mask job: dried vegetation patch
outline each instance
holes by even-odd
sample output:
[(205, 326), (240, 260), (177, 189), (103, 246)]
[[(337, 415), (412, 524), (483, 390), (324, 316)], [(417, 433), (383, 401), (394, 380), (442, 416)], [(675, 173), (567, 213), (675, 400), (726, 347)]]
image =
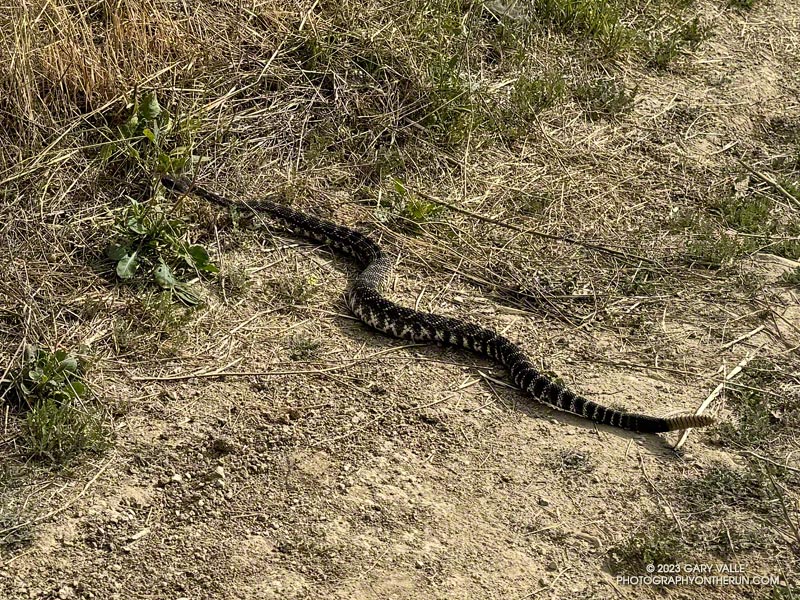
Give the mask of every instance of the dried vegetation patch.
[[(652, 591), (674, 597), (796, 597), (800, 540), (798, 508), (800, 201), (799, 8), (791, 1), (596, 0), (347, 2), (171, 3), (154, 0), (27, 1), (0, 12), (0, 330), (2, 434), (0, 447), (0, 592), (8, 598), (247, 597), (637, 597)], [(693, 434), (679, 453), (662, 440), (595, 428), (578, 418), (552, 413), (504, 386), (501, 370), (473, 356), (391, 340), (367, 330), (348, 315), (340, 296), (353, 266), (317, 246), (294, 239), (243, 209), (222, 210), (190, 197), (174, 198), (158, 184), (161, 173), (185, 173), (228, 197), (245, 200), (274, 192), (287, 203), (368, 232), (401, 258), (391, 295), (407, 305), (482, 322), (521, 342), (544, 371), (604, 403), (651, 413), (692, 410), (711, 394), (720, 426)], [(642, 575), (648, 563), (743, 564), (747, 575), (776, 575), (769, 586), (635, 588), (618, 584), (615, 575)]]

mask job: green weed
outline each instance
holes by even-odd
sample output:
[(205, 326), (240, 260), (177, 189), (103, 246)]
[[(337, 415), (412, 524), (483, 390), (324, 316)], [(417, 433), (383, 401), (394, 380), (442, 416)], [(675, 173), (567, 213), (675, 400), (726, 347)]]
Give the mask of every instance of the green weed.
[(33, 526), (20, 515), (11, 513), (7, 514), (0, 512), (0, 529), (8, 532), (4, 534), (0, 534), (0, 547), (8, 551), (18, 551), (31, 545), (35, 538)]
[(616, 117), (628, 113), (632, 109), (636, 95), (638, 91), (638, 86), (631, 90), (627, 89), (625, 85), (615, 79), (602, 78), (594, 81), (586, 81), (577, 85), (573, 90), (573, 96), (585, 109), (588, 116), (593, 119)]
[(323, 36), (313, 34), (305, 36), (298, 36), (297, 43), (288, 49), (288, 55), (297, 60), (300, 66), (304, 71), (317, 72), (328, 68), (332, 59), (332, 50), (337, 45), (335, 36)]
[(394, 225), (409, 233), (420, 233), (422, 224), (430, 221), (443, 211), (443, 206), (419, 197), (408, 190), (400, 180), (393, 179), (393, 191), (384, 194), (382, 204), (377, 207), (376, 214), (378, 219)]
[(800, 597), (800, 587), (798, 587), (787, 585), (781, 585), (773, 587), (771, 595), (769, 596), (769, 600), (798, 600)]
[(728, 422), (721, 423), (717, 428), (722, 442), (739, 447), (757, 448), (768, 441), (776, 435), (775, 426), (775, 421), (769, 401), (757, 391), (746, 389), (731, 392), (734, 399), (738, 420), (735, 424)]
[(173, 302), (172, 293), (168, 290), (158, 292), (151, 291), (140, 298), (137, 310), (142, 320), (141, 324), (147, 331), (156, 333), (161, 337), (167, 336), (174, 337), (176, 333), (182, 331), (191, 320), (192, 315), (195, 309), (193, 305), (187, 307)]
[(696, 16), (689, 21), (683, 23), (678, 30), (678, 37), (692, 50), (696, 50), (703, 41), (711, 35), (711, 31), (710, 27), (702, 24), (699, 18)]
[[(200, 126), (199, 120), (191, 117), (177, 119), (161, 106), (155, 92), (150, 92), (126, 106), (128, 116), (123, 123), (115, 128), (107, 127), (100, 130), (107, 141), (100, 147), (100, 158), (105, 162), (110, 162), (118, 158), (126, 158), (132, 160), (134, 164), (141, 164), (148, 175), (154, 171), (165, 173), (181, 173), (197, 163), (201, 162), (202, 158), (193, 154), (192, 136)], [(187, 139), (185, 144), (173, 143), (181, 138)]]
[(696, 225), (695, 230), (690, 232), (690, 236), (686, 249), (686, 256), (689, 261), (709, 268), (716, 269), (726, 268), (738, 259), (754, 251), (757, 247), (757, 241), (753, 238), (747, 238), (729, 234), (716, 228), (710, 224), (700, 222)]
[(653, 31), (647, 39), (646, 51), (649, 56), (649, 64), (659, 69), (666, 69), (685, 49), (696, 50), (702, 41), (708, 37), (710, 30), (701, 24), (699, 17), (695, 17), (691, 20), (680, 24), (666, 31)]
[(791, 260), (800, 260), (800, 220), (794, 220), (789, 222), (780, 230), (780, 234), (786, 238), (784, 239), (772, 240), (767, 238), (765, 246), (767, 251), (779, 256), (787, 258)]
[(774, 389), (774, 384), (780, 373), (771, 361), (764, 359), (753, 359), (738, 379), (731, 382), (728, 396), (730, 405), (736, 415), (736, 422), (723, 422), (717, 428), (721, 443), (740, 448), (749, 448), (770, 447), (774, 445), (774, 441), (791, 428), (790, 421), (797, 409), (785, 398), (778, 398), (761, 390)]
[(117, 216), (112, 232), (112, 241), (106, 252), (108, 258), (114, 262), (116, 275), (121, 279), (127, 281), (133, 280), (139, 271), (145, 271), (155, 284), (174, 295), (186, 304), (193, 305), (199, 303), (200, 299), (187, 285), (178, 279), (176, 272), (189, 271), (198, 274), (216, 274), (219, 270), (211, 261), (208, 251), (202, 245), (189, 243), (186, 239), (188, 232), (188, 222), (157, 200), (161, 197), (159, 193), (151, 202), (142, 203), (132, 200)]
[(725, 519), (725, 528), (719, 528), (715, 522), (706, 523), (703, 529), (706, 534), (702, 538), (705, 546), (716, 555), (725, 558), (732, 558), (743, 552), (749, 552), (764, 551), (774, 545), (774, 540), (771, 536), (769, 529), (760, 526), (745, 515), (730, 516), (733, 517)]
[[(158, 184), (154, 197), (144, 204), (133, 199), (118, 215), (112, 230), (112, 241), (106, 251), (107, 257), (114, 262), (116, 275), (123, 280), (132, 281), (140, 270), (146, 271), (152, 282), (187, 304), (192, 305), (199, 303), (200, 299), (178, 276), (178, 272), (189, 270), (199, 274), (214, 274), (219, 270), (210, 260), (208, 252), (202, 245), (189, 243), (185, 240), (188, 224), (173, 207), (167, 208), (162, 204), (163, 188)], [(194, 134), (200, 126), (199, 120), (191, 117), (176, 118), (160, 104), (155, 92), (149, 92), (125, 107), (129, 114), (123, 123), (115, 128), (107, 127), (102, 130), (107, 142), (101, 146), (100, 157), (104, 162), (111, 162), (120, 156), (139, 166), (149, 176), (152, 172), (171, 173), (182, 173), (203, 159), (192, 152)]]
[(583, 452), (579, 452), (572, 450), (562, 451), (559, 455), (559, 471), (574, 474), (587, 474), (593, 472), (595, 467), (591, 459), (587, 453)]
[(306, 304), (312, 299), (319, 289), (320, 285), (316, 278), (312, 275), (300, 276), (296, 274), (288, 274), (275, 281), (272, 285), (273, 289), (280, 300), (289, 305), (301, 305)]
[(682, 226), (690, 236), (686, 251), (692, 260), (709, 267), (716, 268), (726, 266), (743, 256), (762, 250), (794, 260), (800, 257), (800, 221), (792, 215), (781, 217), (777, 211), (775, 199), (761, 194), (744, 196), (729, 196), (719, 199), (712, 204), (711, 211), (718, 219), (721, 226), (745, 235), (731, 234), (703, 220), (699, 214), (677, 216), (670, 220), (670, 228), (674, 233)]
[(312, 338), (304, 334), (298, 334), (292, 337), (288, 345), (289, 354), (289, 358), (294, 361), (308, 360), (314, 357), (322, 345), (320, 341)]
[(746, 383), (756, 386), (767, 386), (779, 379), (781, 372), (770, 359), (757, 357), (749, 362), (744, 372), (744, 379)]
[(660, 69), (664, 69), (680, 54), (681, 42), (678, 38), (670, 36), (665, 39), (657, 40), (651, 39), (649, 43), (649, 50), (650, 57), (648, 63)]
[(666, 226), (669, 232), (673, 234), (688, 234), (698, 226), (702, 226), (702, 222), (699, 218), (699, 214), (695, 211), (691, 210), (683, 210), (675, 205), (670, 211), (666, 222)]
[(21, 440), (28, 454), (34, 458), (43, 459), (56, 463), (64, 463), (85, 451), (99, 451), (108, 446), (107, 434), (102, 424), (103, 417), (98, 410), (74, 402), (58, 403), (53, 397), (34, 404), (27, 413), (21, 431)]
[(115, 320), (112, 332), (112, 341), (116, 353), (141, 352), (158, 352), (162, 354), (173, 354), (183, 346), (187, 337), (187, 327), (191, 321), (195, 306), (175, 303), (172, 291), (163, 291), (147, 290), (147, 292), (138, 297), (130, 309), (129, 318), (119, 318)]
[(800, 182), (796, 179), (790, 179), (786, 177), (779, 177), (776, 182), (798, 202), (796, 203), (800, 203)]
[(714, 548), (719, 555), (727, 556), (742, 551), (765, 550), (785, 544), (784, 540), (775, 535), (775, 530), (787, 526), (787, 531), (795, 529), (791, 507), (787, 510), (786, 490), (797, 489), (797, 475), (787, 470), (783, 470), (754, 458), (740, 468), (733, 468), (721, 465), (709, 468), (702, 477), (683, 481), (675, 490), (682, 504), (689, 512), (688, 518), (699, 520), (711, 536), (703, 541)]
[(12, 401), (22, 416), (20, 431), (21, 445), (29, 456), (59, 464), (67, 462), (82, 452), (89, 450), (97, 451), (103, 449), (108, 442), (101, 411), (94, 407), (91, 401), (91, 393), (83, 378), (81, 362), (73, 355), (61, 350), (53, 352), (31, 346), (26, 348), (22, 366), (12, 376)]
[(554, 196), (546, 192), (525, 193), (517, 192), (512, 193), (512, 201), (515, 206), (520, 206), (521, 213), (535, 216), (539, 216), (543, 214), (547, 208), (555, 202)]
[(762, 196), (742, 198), (730, 196), (720, 200), (716, 207), (727, 226), (740, 232), (758, 234), (767, 234), (775, 229), (771, 221), (771, 212), (774, 204), (767, 198)]
[(679, 531), (672, 522), (661, 519), (651, 520), (647, 529), (634, 535), (623, 542), (611, 548), (608, 555), (609, 568), (613, 574), (641, 575), (646, 573), (646, 566), (656, 564), (673, 564), (680, 561), (684, 557), (685, 547)]
[(487, 45), (486, 56), (489, 64), (506, 65), (512, 68), (518, 68), (525, 62), (526, 56), (525, 45), (522, 41), (519, 30), (510, 19), (501, 19), (491, 29), (487, 38)]
[(795, 269), (785, 272), (781, 276), (781, 282), (789, 285), (800, 286), (800, 267), (795, 268)]
[(409, 197), (402, 205), (399, 212), (400, 217), (416, 224), (420, 224), (429, 221), (443, 211), (440, 205), (415, 197)]
[(635, 32), (625, 26), (621, 21), (617, 3), (611, 0), (534, 0), (532, 7), (533, 13), (541, 22), (558, 31), (586, 36), (596, 43), (605, 57), (614, 57), (631, 48), (635, 40)]
[(637, 269), (629, 278), (627, 277), (621, 282), (620, 289), (622, 293), (628, 296), (647, 296), (655, 294), (657, 288), (656, 284), (653, 280), (653, 276), (651, 272), (647, 270), (641, 270)]
[(12, 403), (19, 408), (30, 408), (38, 402), (52, 398), (61, 404), (85, 397), (88, 393), (88, 389), (82, 377), (80, 361), (73, 355), (63, 350), (52, 352), (30, 345), (25, 348), (22, 366), (11, 378)]
[(478, 90), (472, 90), (459, 71), (460, 61), (457, 55), (447, 61), (441, 58), (432, 60), (428, 68), (428, 82), (425, 86), (425, 112), (420, 120), (420, 124), (431, 132), (435, 139), (442, 145), (457, 145), (465, 141), (475, 129), (485, 122), (486, 117), (477, 100)]
[(241, 297), (245, 295), (250, 288), (252, 283), (248, 272), (242, 267), (237, 269), (229, 269), (219, 278), (219, 282), (225, 296)]
[(727, 514), (734, 508), (748, 512), (769, 513), (774, 511), (776, 507), (771, 502), (767, 484), (762, 475), (752, 468), (735, 470), (722, 466), (709, 469), (703, 477), (684, 481), (680, 487), (680, 492), (685, 499), (686, 507), (698, 517), (707, 520)]
[(510, 98), (511, 104), (516, 115), (524, 120), (554, 105), (566, 95), (566, 86), (563, 77), (555, 73), (545, 73), (540, 76), (531, 78), (525, 75), (520, 76), (515, 83)]

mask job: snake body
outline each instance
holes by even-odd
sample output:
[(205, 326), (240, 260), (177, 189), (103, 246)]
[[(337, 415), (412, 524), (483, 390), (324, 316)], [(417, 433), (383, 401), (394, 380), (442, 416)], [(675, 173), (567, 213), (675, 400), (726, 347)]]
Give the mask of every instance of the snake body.
[(394, 261), (376, 242), (359, 232), (267, 200), (244, 203), (236, 203), (184, 180), (164, 176), (161, 181), (167, 188), (180, 193), (193, 193), (210, 202), (223, 206), (237, 206), (268, 215), (273, 220), (298, 235), (324, 243), (349, 256), (360, 266), (361, 270), (351, 283), (346, 293), (346, 303), (351, 312), (369, 326), (394, 337), (417, 342), (433, 342), (465, 349), (494, 359), (505, 367), (515, 385), (544, 404), (588, 419), (594, 422), (636, 432), (657, 433), (711, 425), (715, 419), (706, 415), (684, 415), (662, 418), (609, 408), (579, 395), (551, 380), (538, 370), (517, 344), (489, 329), (457, 319), (404, 307), (385, 298), (381, 292), (389, 281)]

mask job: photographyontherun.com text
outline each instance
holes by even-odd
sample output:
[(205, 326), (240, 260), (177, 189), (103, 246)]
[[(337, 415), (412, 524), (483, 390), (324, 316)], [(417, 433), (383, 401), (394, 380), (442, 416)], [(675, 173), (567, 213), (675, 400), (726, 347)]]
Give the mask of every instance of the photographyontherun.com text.
[(670, 563), (666, 564), (648, 564), (645, 569), (647, 574), (637, 575), (620, 575), (616, 577), (616, 583), (623, 585), (687, 586), (713, 586), (772, 585), (779, 585), (780, 581), (778, 575), (746, 574), (744, 565), (727, 563), (713, 564), (681, 563)]

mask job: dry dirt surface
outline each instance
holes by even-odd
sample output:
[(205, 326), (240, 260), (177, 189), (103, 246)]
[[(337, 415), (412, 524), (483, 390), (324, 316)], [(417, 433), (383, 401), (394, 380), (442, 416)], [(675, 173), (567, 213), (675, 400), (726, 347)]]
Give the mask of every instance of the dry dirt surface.
[[(719, 2), (684, 3), (709, 32), (695, 48), (683, 48), (666, 68), (655, 68), (634, 48), (611, 62), (586, 58), (572, 31), (540, 26), (519, 65), (563, 74), (569, 90), (580, 78), (610, 76), (637, 90), (630, 108), (607, 117), (591, 118), (577, 91), (525, 118), (525, 134), (500, 132), (471, 122), (458, 140), (443, 143), (407, 90), (365, 83), (337, 63), (355, 41), (395, 42), (397, 58), (376, 52), (396, 77), (427, 68), (410, 44), (402, 9), (375, 2), (337, 8), (324, 3), (147, 3), (23, 3), (3, 25), (9, 61), (0, 97), (0, 123), (5, 123), (0, 300), (0, 371), (9, 382), (27, 342), (87, 355), (86, 380), (103, 411), (108, 444), (55, 465), (25, 449), (24, 414), (5, 403), (0, 456), (0, 597), (10, 599), (591, 598), (798, 598), (800, 327), (797, 250), (800, 214), (800, 109), (800, 6), (793, 0), (766, 0), (746, 9)], [(549, 409), (510, 387), (500, 366), (464, 351), (394, 340), (370, 330), (347, 313), (342, 294), (356, 269), (351, 261), (242, 212), (232, 214), (190, 197), (180, 201), (192, 237), (204, 244), (221, 273), (191, 281), (202, 304), (156, 303), (150, 283), (121, 283), (103, 257), (107, 234), (121, 208), (155, 192), (129, 164), (91, 162), (106, 111), (133, 98), (134, 90), (158, 90), (162, 107), (199, 115), (192, 139), (198, 182), (235, 200), (279, 192), (297, 207), (366, 232), (399, 257), (390, 297), (401, 304), (482, 323), (521, 344), (539, 367), (593, 400), (647, 414), (693, 412), (715, 391), (708, 409), (721, 425), (692, 432), (677, 452), (679, 433), (657, 436), (623, 432)], [(452, 35), (479, 36), (472, 28), (492, 18), (518, 27), (527, 16), (473, 3), (438, 3), (457, 14)], [(461, 69), (475, 91), (509, 99), (505, 57)], [(657, 575), (726, 574), (740, 578), (699, 584), (644, 583), (650, 564)], [(77, 108), (45, 123), (48, 97)], [(62, 26), (73, 42), (45, 38)], [(384, 112), (363, 108), (383, 93)], [(768, 212), (741, 216), (764, 200)], [(341, 34), (344, 21), (362, 36)]]

